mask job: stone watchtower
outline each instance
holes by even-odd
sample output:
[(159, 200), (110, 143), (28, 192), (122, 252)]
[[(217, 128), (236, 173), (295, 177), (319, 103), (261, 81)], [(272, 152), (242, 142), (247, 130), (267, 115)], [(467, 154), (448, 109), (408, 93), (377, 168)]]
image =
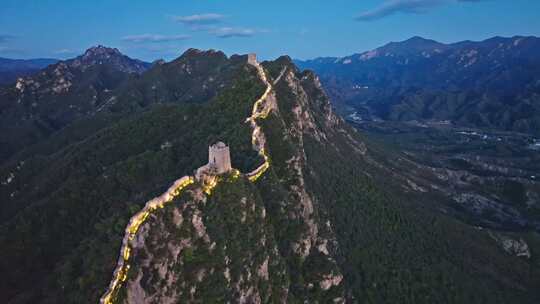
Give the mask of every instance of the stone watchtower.
[(231, 164), (229, 147), (222, 142), (218, 142), (213, 145), (209, 146), (209, 159), (208, 166), (215, 170), (216, 174), (222, 174), (227, 172), (232, 169)]
[(232, 170), (230, 155), (229, 147), (221, 141), (209, 146), (209, 155), (208, 153), (209, 160), (207, 164), (199, 168), (195, 171), (195, 176), (197, 180), (204, 180), (209, 177), (221, 174), (226, 173)]
[(256, 66), (258, 64), (257, 61), (257, 55), (254, 53), (249, 53), (248, 56), (248, 64), (250, 64), (254, 66)]

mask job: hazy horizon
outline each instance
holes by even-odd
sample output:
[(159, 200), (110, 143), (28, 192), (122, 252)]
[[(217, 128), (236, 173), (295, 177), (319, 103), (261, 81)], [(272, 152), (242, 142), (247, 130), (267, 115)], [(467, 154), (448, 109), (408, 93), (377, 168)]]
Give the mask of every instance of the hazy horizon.
[(540, 3), (522, 0), (509, 2), (498, 0), (423, 0), (411, 1), (397, 0), (343, 1), (339, 5), (320, 2), (295, 2), (275, 1), (272, 6), (245, 1), (204, 3), (191, 1), (180, 3), (173, 1), (161, 1), (157, 3), (147, 3), (128, 1), (81, 3), (62, 0), (53, 6), (43, 2), (31, 3), (9, 0), (3, 3), (0, 15), (0, 57), (21, 59), (38, 58), (54, 58), (63, 59), (75, 57), (91, 46), (99, 44), (116, 48), (128, 56), (147, 61), (159, 59), (171, 60), (190, 48), (222, 50), (227, 54), (256, 52), (262, 59), (270, 59), (285, 54), (298, 59), (309, 59), (322, 56), (339, 57), (373, 49), (392, 41), (403, 41), (415, 35), (445, 43), (467, 40), (481, 41), (496, 36), (540, 36), (540, 22), (536, 12), (540, 11)]
[[(1, 59), (20, 60), (68, 60), (84, 54), (85, 51), (93, 47), (101, 46), (109, 48), (116, 48), (114, 47), (102, 44), (96, 44), (80, 50), (81, 52), (70, 57), (61, 58), (61, 57), (43, 57), (20, 58), (4, 56), (0, 56)], [(460, 40), (448, 42), (444, 42), (429, 38), (430, 37), (412, 36), (407, 39), (399, 41), (389, 41), (386, 43), (375, 48), (381, 47), (388, 43), (398, 42), (402, 42), (414, 37), (420, 37), (429, 40), (433, 40), (445, 44), (452, 44), (466, 41), (479, 42), (498, 37), (509, 39), (515, 37), (531, 37), (540, 38), (539, 36), (531, 35), (515, 35), (511, 36), (493, 36), (478, 40)], [(119, 49), (120, 52), (134, 59), (136, 59), (151, 63), (158, 60), (164, 60), (168, 61), (176, 59), (192, 47), (181, 48), (176, 57), (164, 58), (157, 58), (150, 60), (146, 60), (136, 57), (131, 56), (123, 52)], [(308, 58), (303, 58), (291, 57), (296, 60), (311, 60), (319, 58), (334, 58), (332, 57), (340, 58), (355, 54), (360, 54), (371, 50), (373, 49), (367, 49), (365, 50), (361, 50), (355, 53), (340, 55), (342, 56), (328, 56), (321, 54), (320, 56)], [(203, 51), (210, 50), (222, 51), (229, 57), (236, 54), (241, 55), (254, 52), (236, 53), (229, 53), (217, 48), (207, 48), (205, 49), (199, 49)], [(259, 58), (265, 60), (274, 60), (283, 55), (291, 56), (285, 53), (271, 58)]]

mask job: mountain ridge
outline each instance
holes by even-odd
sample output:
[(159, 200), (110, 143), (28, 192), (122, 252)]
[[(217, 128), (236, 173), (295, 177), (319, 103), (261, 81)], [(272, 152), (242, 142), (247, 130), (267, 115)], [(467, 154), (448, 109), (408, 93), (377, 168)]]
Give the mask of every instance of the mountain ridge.
[(324, 56), (307, 59), (294, 59), (295, 62), (323, 61), (327, 61), (343, 59), (357, 55), (365, 54), (379, 49), (383, 49), (389, 46), (396, 46), (407, 47), (417, 43), (421, 45), (443, 46), (450, 47), (455, 47), (465, 45), (478, 44), (494, 42), (505, 42), (509, 40), (515, 41), (521, 39), (531, 39), (535, 40), (540, 39), (540, 37), (532, 35), (515, 35), (513, 36), (495, 36), (481, 40), (464, 40), (453, 42), (445, 43), (432, 39), (419, 36), (413, 36), (404, 40), (398, 41), (392, 41), (387, 43), (382, 46), (366, 51), (362, 51), (348, 55), (340, 56)]
[(0, 87), (0, 126), (9, 131), (0, 136), (0, 159), (2, 160), (21, 150), (24, 146), (34, 144), (41, 138), (45, 138), (76, 120), (93, 115), (100, 106), (111, 97), (111, 92), (128, 79), (134, 77), (150, 67), (150, 64), (130, 58), (120, 53), (117, 49), (100, 46), (90, 47), (84, 54), (71, 59), (56, 62), (29, 76), (19, 77), (15, 83)]
[(537, 134), (540, 129), (540, 109), (535, 101), (539, 99), (540, 85), (540, 57), (536, 50), (540, 48), (540, 38), (534, 37), (517, 36), (510, 38), (495, 37), (478, 42), (461, 42), (450, 44), (442, 44), (421, 38), (414, 38), (398, 43), (391, 43), (371, 51), (333, 59), (306, 61), (295, 61), (303, 69), (312, 69), (319, 74), (326, 90), (337, 108), (343, 110), (348, 107), (362, 115), (367, 120), (375, 119), (404, 121), (419, 120), (446, 120), (462, 126), (487, 127)]
[[(209, 54), (190, 60), (186, 57), (173, 64), (156, 65), (139, 76), (133, 75), (114, 91), (118, 99), (85, 119), (90, 126), (106, 119), (103, 128), (91, 129), (74, 121), (37, 145), (30, 146), (0, 166), (2, 211), (0, 221), (0, 269), (5, 279), (0, 282), (0, 296), (8, 303), (96, 303), (106, 290), (117, 262), (128, 220), (180, 176), (190, 175), (207, 160), (208, 145), (220, 140), (230, 145), (232, 165), (245, 173), (267, 161), (270, 165), (257, 180), (225, 175), (210, 194), (189, 188), (162, 209), (150, 216), (137, 235), (125, 286), (118, 294), (117, 303), (133, 302), (137, 299), (190, 302), (319, 303), (353, 303), (360, 300), (370, 303), (421, 303), (446, 302), (525, 303), (538, 299), (538, 266), (535, 253), (540, 243), (536, 234), (507, 235), (488, 229), (477, 229), (445, 214), (442, 198), (405, 178), (368, 139), (336, 115), (315, 72), (299, 70), (287, 56), (260, 63), (272, 91), (246, 56), (221, 57)], [(508, 253), (489, 233), (501, 239), (521, 240), (531, 248), (531, 258)], [(246, 122), (254, 110), (271, 108)], [(253, 121), (265, 137), (253, 136)], [(263, 147), (264, 155), (257, 154), (255, 147)]]
[[(151, 64), (132, 59), (120, 53), (118, 49), (110, 48), (99, 45), (88, 49), (85, 53), (74, 58), (59, 62), (34, 75), (19, 79), (16, 84), (0, 87), (0, 116), (6, 130), (11, 130), (0, 135), (0, 163), (27, 145), (38, 144), (39, 140), (60, 131), (74, 122), (83, 121), (102, 112), (113, 112), (120, 116), (127, 111), (136, 111), (151, 105), (172, 101), (181, 102), (187, 101), (198, 102), (214, 97), (220, 89), (228, 85), (238, 64), (248, 59), (246, 55), (233, 55), (229, 58), (222, 51), (189, 49), (176, 59), (169, 62), (159, 61)], [(149, 73), (140, 74), (142, 67)], [(101, 128), (102, 124), (94, 127)]]
[(83, 71), (87, 68), (96, 65), (111, 65), (117, 70), (129, 73), (135, 73), (139, 74), (145, 71), (150, 67), (150, 63), (145, 62), (137, 59), (133, 59), (123, 54), (116, 48), (111, 48), (100, 45), (99, 45), (88, 48), (85, 53), (72, 59), (69, 59), (65, 61), (67, 65), (76, 68), (81, 68)]

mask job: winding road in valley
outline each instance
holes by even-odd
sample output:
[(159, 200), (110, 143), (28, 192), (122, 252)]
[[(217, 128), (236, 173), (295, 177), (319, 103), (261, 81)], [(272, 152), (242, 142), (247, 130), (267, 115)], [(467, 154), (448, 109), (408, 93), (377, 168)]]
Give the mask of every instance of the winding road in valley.
[[(132, 242), (142, 224), (144, 224), (150, 215), (157, 210), (162, 208), (168, 203), (181, 194), (184, 189), (190, 185), (194, 184), (196, 180), (193, 176), (184, 176), (174, 182), (170, 188), (163, 194), (147, 202), (144, 208), (131, 217), (125, 231), (118, 261), (108, 288), (100, 300), (100, 304), (110, 304), (115, 303), (119, 292), (123, 284), (126, 280), (130, 265)], [(248, 60), (248, 64), (250, 64), (256, 68), (261, 79), (265, 83), (266, 87), (265, 91), (261, 97), (254, 102), (251, 115), (245, 120), (252, 126), (252, 143), (253, 147), (259, 154), (264, 159), (264, 163), (251, 172), (245, 174), (251, 182), (254, 182), (264, 174), (270, 166), (270, 159), (265, 150), (265, 137), (261, 127), (258, 125), (257, 120), (266, 118), (275, 106), (275, 96), (270, 97), (273, 93), (273, 86), (268, 80), (265, 72), (262, 66), (255, 60)], [(219, 180), (216, 176), (211, 182), (203, 186), (203, 191), (210, 195), (212, 190), (218, 183)], [(286, 69), (284, 68), (274, 82), (274, 85), (282, 77)], [(234, 170), (235, 176), (239, 176), (239, 170)]]

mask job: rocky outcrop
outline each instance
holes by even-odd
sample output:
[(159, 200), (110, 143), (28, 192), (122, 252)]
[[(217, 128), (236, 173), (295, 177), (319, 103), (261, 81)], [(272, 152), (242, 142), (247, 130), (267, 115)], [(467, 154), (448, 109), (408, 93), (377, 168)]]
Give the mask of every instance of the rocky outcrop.
[(531, 258), (531, 253), (528, 245), (522, 238), (516, 239), (512, 238), (501, 233), (493, 232), (489, 231), (490, 237), (494, 239), (504, 251), (511, 255), (528, 259)]
[(116, 69), (123, 72), (140, 74), (147, 70), (152, 65), (150, 64), (136, 59), (132, 59), (124, 55), (116, 48), (111, 48), (100, 45), (89, 48), (83, 55), (71, 60), (67, 61), (68, 65), (75, 68), (79, 68), (83, 71), (93, 66), (106, 64), (107, 65), (112, 65)]
[[(270, 95), (275, 103), (276, 110), (272, 112), (270, 120), (279, 127), (271, 130), (263, 128), (264, 134), (279, 132), (271, 135), (272, 139), (265, 144), (270, 152), (273, 171), (277, 173), (280, 183), (285, 191), (281, 201), (274, 202), (281, 206), (279, 211), (270, 215), (289, 226), (286, 235), (279, 236), (283, 244), (280, 248), (281, 254), (294, 255), (297, 261), (303, 261), (304, 265), (315, 263), (326, 266), (319, 269), (301, 269), (306, 266), (292, 264), (290, 267), (303, 273), (303, 284), (297, 284), (293, 293), (298, 294), (306, 293), (309, 301), (315, 303), (323, 301), (322, 299), (339, 298), (343, 296), (342, 276), (335, 260), (337, 243), (333, 234), (331, 222), (321, 216), (320, 203), (307, 187), (305, 179), (308, 170), (303, 142), (306, 136), (323, 144), (329, 144), (327, 137), (326, 128), (334, 125), (339, 119), (334, 116), (329, 105), (322, 95), (312, 95), (310, 89), (320, 90), (320, 83), (311, 75), (300, 75), (285, 57), (277, 60), (283, 64), (273, 68), (277, 71), (272, 80), (276, 93)], [(322, 121), (314, 112), (314, 104), (320, 102), (319, 107), (325, 109)], [(324, 295), (321, 297), (313, 296), (316, 290)], [(278, 149), (285, 150), (273, 154)], [(276, 142), (278, 138), (283, 142)]]
[(265, 218), (265, 208), (247, 179), (231, 177), (218, 185), (210, 198), (198, 189), (189, 191), (172, 204), (156, 213), (142, 226), (132, 253), (134, 261), (127, 283), (124, 302), (129, 303), (194, 303), (222, 301), (226, 299), (232, 303), (249, 303), (286, 302), (288, 285), (283, 259), (279, 254), (269, 219)]

